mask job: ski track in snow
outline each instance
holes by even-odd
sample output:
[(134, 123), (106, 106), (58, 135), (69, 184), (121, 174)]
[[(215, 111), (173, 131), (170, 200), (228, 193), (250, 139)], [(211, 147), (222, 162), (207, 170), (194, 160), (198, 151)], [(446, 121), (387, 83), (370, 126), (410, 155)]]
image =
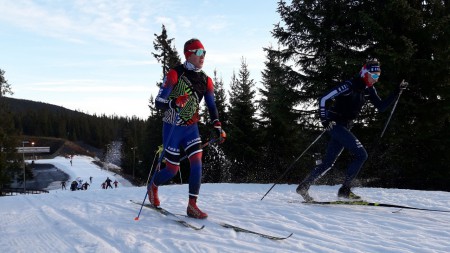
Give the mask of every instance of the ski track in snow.
[[(99, 184), (108, 176), (114, 180), (114, 175), (93, 165), (89, 160), (77, 157), (73, 167), (60, 161), (58, 167), (68, 173), (72, 178), (81, 177), (87, 180), (91, 174), (96, 180), (88, 191), (69, 191), (53, 190), (48, 194), (0, 197), (0, 252), (194, 252), (359, 252), (393, 252), (397, 253), (416, 252), (450, 252), (450, 213), (443, 213), (381, 207), (330, 205), (311, 205), (287, 202), (302, 199), (295, 193), (296, 185), (278, 185), (261, 201), (261, 197), (270, 188), (271, 184), (202, 184), (198, 206), (209, 214), (208, 220), (183, 219), (198, 226), (205, 225), (204, 230), (196, 231), (183, 227), (157, 212), (144, 207), (138, 221), (134, 220), (141, 206), (131, 203), (130, 199), (141, 203), (146, 193), (146, 187), (130, 187), (125, 183), (117, 189), (100, 190)], [(450, 210), (450, 192), (371, 188), (354, 188), (355, 193), (369, 201), (443, 210)], [(188, 185), (161, 185), (159, 193), (162, 206), (175, 214), (185, 214), (188, 196)], [(294, 233), (290, 238), (280, 241), (274, 241), (251, 234), (238, 232), (219, 226), (213, 222), (224, 222), (272, 235), (285, 236)], [(335, 201), (339, 186), (311, 186), (310, 193), (313, 198), (322, 201)]]

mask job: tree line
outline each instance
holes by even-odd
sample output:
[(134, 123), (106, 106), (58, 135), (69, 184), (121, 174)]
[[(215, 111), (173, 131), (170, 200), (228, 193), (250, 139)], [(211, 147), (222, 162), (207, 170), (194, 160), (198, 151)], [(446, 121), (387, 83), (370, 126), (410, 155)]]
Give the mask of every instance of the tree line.
[[(357, 73), (366, 59), (374, 57), (381, 61), (382, 75), (376, 88), (381, 98), (385, 97), (404, 79), (409, 82), (409, 89), (404, 91), (384, 137), (379, 137), (390, 113), (379, 113), (370, 105), (366, 106), (353, 127), (353, 131), (369, 152), (369, 158), (358, 177), (362, 185), (419, 189), (449, 190), (450, 162), (449, 152), (450, 140), (449, 74), (450, 70), (450, 37), (446, 31), (450, 30), (450, 7), (448, 1), (420, 1), (404, 0), (382, 1), (279, 1), (277, 10), (281, 21), (273, 27), (272, 36), (278, 41), (277, 45), (264, 48), (266, 58), (261, 83), (261, 88), (257, 88), (243, 55), (238, 71), (232, 75), (228, 91), (224, 87), (223, 79), (217, 76), (217, 70), (211, 73), (215, 86), (216, 103), (223, 126), (228, 136), (226, 142), (219, 146), (213, 145), (204, 149), (204, 182), (274, 182), (304, 149), (322, 132), (317, 113), (317, 99), (326, 91)], [(154, 106), (154, 97), (150, 96), (149, 103), (150, 116), (146, 120), (101, 116), (69, 123), (65, 126), (48, 124), (45, 131), (72, 138), (94, 141), (100, 146), (112, 140), (120, 139), (123, 143), (123, 168), (127, 174), (135, 173), (136, 177), (145, 183), (162, 141), (162, 114)], [(181, 59), (163, 24), (161, 34), (155, 34), (153, 55), (162, 66), (161, 81), (169, 69), (181, 63)], [(315, 162), (324, 154), (327, 138), (325, 134), (280, 182), (287, 183), (298, 183), (313, 167)], [(321, 179), (322, 183), (339, 183), (351, 155), (344, 152), (335, 165), (336, 169)], [(0, 123), (3, 128), (7, 125), (24, 132), (27, 116), (46, 123), (39, 113), (33, 116), (24, 114), (19, 122), (23, 128), (18, 127), (18, 120)], [(206, 111), (203, 107), (200, 128), (203, 141), (209, 140), (211, 127)], [(189, 172), (187, 164), (182, 163), (182, 181), (187, 181)], [(111, 124), (105, 127), (106, 120)], [(155, 85), (162, 85), (160, 80)]]

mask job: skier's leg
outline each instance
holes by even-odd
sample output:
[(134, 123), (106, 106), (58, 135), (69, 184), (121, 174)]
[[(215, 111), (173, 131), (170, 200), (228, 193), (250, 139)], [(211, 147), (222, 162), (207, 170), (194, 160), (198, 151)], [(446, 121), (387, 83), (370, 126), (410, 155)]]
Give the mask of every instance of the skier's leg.
[(356, 137), (356, 136), (347, 129), (342, 127), (337, 129), (339, 133), (336, 138), (353, 156), (353, 161), (349, 165), (347, 170), (347, 174), (343, 186), (350, 187), (352, 180), (356, 177), (362, 166), (367, 159), (368, 155), (364, 147), (361, 143)]
[(328, 144), (325, 156), (321, 164), (315, 167), (305, 179), (298, 186), (296, 191), (302, 196), (304, 200), (308, 202), (313, 201), (313, 199), (308, 193), (309, 187), (316, 181), (321, 177), (327, 173), (332, 167), (334, 163), (339, 156), (343, 149), (342, 145), (339, 141), (334, 138), (332, 133), (334, 129), (330, 130), (331, 139)]
[(164, 123), (163, 128), (163, 143), (165, 143), (166, 147), (164, 147), (164, 158), (167, 166), (163, 169), (155, 172), (148, 186), (148, 193), (150, 202), (155, 206), (159, 206), (160, 202), (158, 196), (158, 186), (168, 181), (174, 177), (180, 168), (180, 152), (179, 145), (181, 137), (184, 133), (183, 132), (183, 128), (179, 126), (174, 126), (170, 124)]
[(368, 156), (367, 152), (363, 146), (353, 133), (351, 133), (349, 129), (345, 128), (340, 128), (336, 130), (339, 132), (337, 139), (343, 144), (344, 148), (348, 149), (353, 156), (353, 160), (348, 166), (346, 176), (342, 186), (338, 192), (338, 196), (341, 197), (355, 199), (360, 199), (360, 197), (355, 194), (351, 191), (351, 184), (354, 178), (356, 177), (365, 161), (367, 160)]
[(324, 159), (323, 158), (322, 163), (315, 167), (310, 173), (302, 182), (303, 185), (308, 186), (312, 184), (327, 172), (331, 168), (342, 151), (343, 150), (343, 146), (340, 142), (340, 141), (334, 138), (334, 134), (332, 133), (336, 127), (336, 125), (330, 132), (331, 136), (331, 140), (329, 142), (327, 146), (326, 153)]
[(190, 125), (185, 138), (182, 144), (190, 163), (189, 190), (189, 200), (187, 208), (187, 214), (192, 217), (202, 219), (206, 218), (208, 215), (197, 207), (197, 200), (199, 193), (201, 184), (202, 172), (202, 155), (201, 138), (200, 138), (197, 124), (195, 124), (191, 126)]

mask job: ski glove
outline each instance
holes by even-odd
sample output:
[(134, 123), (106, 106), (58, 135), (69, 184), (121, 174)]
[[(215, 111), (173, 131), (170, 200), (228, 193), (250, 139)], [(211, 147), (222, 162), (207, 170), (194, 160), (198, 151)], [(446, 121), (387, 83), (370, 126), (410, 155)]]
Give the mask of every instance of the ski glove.
[(409, 83), (403, 80), (402, 81), (399, 85), (398, 88), (399, 90), (403, 90), (407, 88), (409, 84)]
[(325, 130), (328, 131), (332, 130), (333, 126), (337, 124), (333, 121), (326, 120), (321, 122)]
[(336, 112), (329, 110), (324, 110), (323, 113), (322, 112), (320, 118), (322, 125), (326, 126), (325, 125), (326, 123), (327, 127), (330, 121), (335, 121), (339, 119), (341, 117)]
[(185, 95), (181, 95), (175, 99), (174, 98), (171, 102), (171, 106), (172, 108), (176, 107), (179, 108), (183, 108), (186, 104), (189, 98), (189, 94), (187, 93), (183, 94)]
[(213, 125), (215, 134), (215, 138), (217, 139), (219, 144), (223, 143), (226, 139), (226, 134), (223, 130), (221, 126), (221, 122), (217, 120), (213, 122)]

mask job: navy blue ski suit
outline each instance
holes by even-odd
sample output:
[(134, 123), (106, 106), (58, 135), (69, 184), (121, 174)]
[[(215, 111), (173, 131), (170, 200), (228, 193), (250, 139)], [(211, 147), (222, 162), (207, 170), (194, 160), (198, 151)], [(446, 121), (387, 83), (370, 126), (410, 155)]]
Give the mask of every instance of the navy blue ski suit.
[[(378, 95), (374, 86), (367, 87), (362, 78), (356, 77), (341, 84), (327, 93), (319, 99), (319, 106), (320, 118), (325, 128), (332, 121), (336, 123), (328, 132), (331, 137), (327, 147), (326, 154), (321, 164), (314, 168), (310, 174), (305, 178), (301, 184), (310, 186), (312, 184), (329, 170), (343, 150), (345, 148), (351, 152), (354, 156), (353, 161), (349, 164), (343, 186), (350, 188), (352, 180), (356, 177), (362, 166), (367, 159), (368, 155), (365, 149), (358, 139), (350, 131), (353, 121), (359, 114), (367, 99), (381, 112), (385, 111), (388, 107), (397, 97), (399, 93), (399, 89), (393, 92), (386, 100), (382, 101)], [(334, 100), (334, 105), (329, 109), (326, 108), (327, 100)]]

